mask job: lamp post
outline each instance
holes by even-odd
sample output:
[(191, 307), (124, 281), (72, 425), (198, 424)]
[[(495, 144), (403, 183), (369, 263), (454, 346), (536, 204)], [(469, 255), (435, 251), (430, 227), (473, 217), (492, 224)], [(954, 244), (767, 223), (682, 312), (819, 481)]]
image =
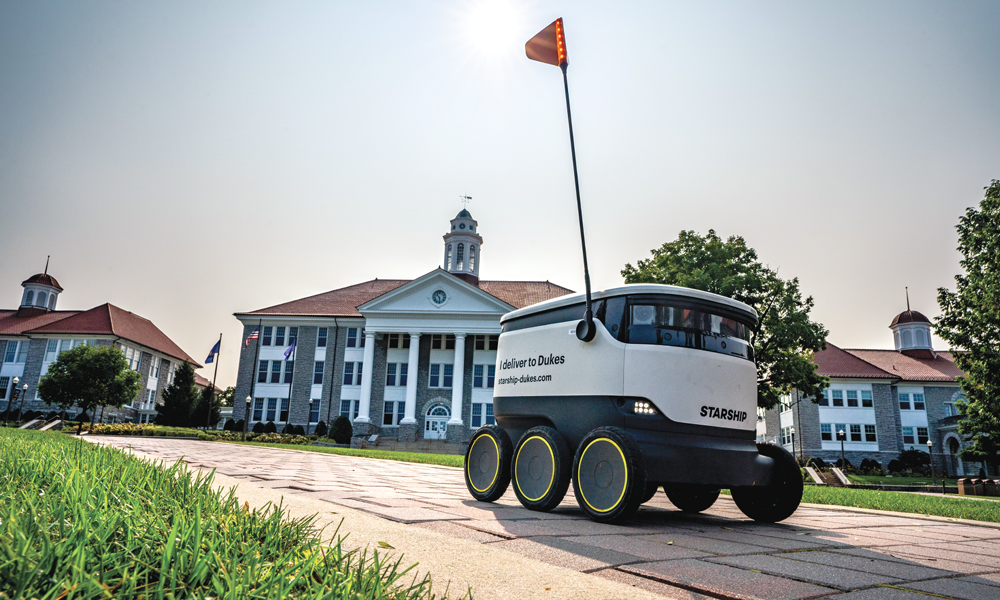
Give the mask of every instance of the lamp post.
[(23, 409), (23, 405), (24, 399), (26, 395), (28, 387), (28, 383), (24, 383), (21, 390), (19, 409), (18, 418), (18, 426), (20, 426), (22, 422)]
[(800, 456), (796, 449), (795, 427), (791, 425), (790, 430), (791, 440), (793, 447), (793, 455), (797, 457)]
[(846, 468), (846, 460), (845, 456), (844, 443), (846, 439), (846, 433), (844, 429), (838, 430), (838, 439), (841, 441), (842, 459), (841, 469)]
[(250, 417), (251, 404), (252, 398), (248, 395), (246, 398), (246, 407), (244, 423), (244, 427), (242, 435), (242, 441), (246, 442), (246, 434), (247, 434)]
[(931, 469), (932, 473), (932, 485), (936, 486), (936, 479), (933, 461), (932, 448), (933, 442), (929, 438), (926, 443), (928, 449), (929, 459)]

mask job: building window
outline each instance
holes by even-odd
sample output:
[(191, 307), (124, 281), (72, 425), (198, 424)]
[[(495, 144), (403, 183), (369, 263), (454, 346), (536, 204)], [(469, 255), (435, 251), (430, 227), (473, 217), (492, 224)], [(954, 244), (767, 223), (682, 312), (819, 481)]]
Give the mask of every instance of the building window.
[(47, 300), (47, 296), (46, 292), (39, 292), (37, 297), (36, 306), (44, 308), (46, 305)]
[(821, 432), (821, 439), (824, 441), (832, 441), (833, 439), (832, 430), (832, 426), (829, 424), (820, 424)]
[(324, 361), (314, 361), (314, 374), (313, 385), (321, 385), (323, 382), (324, 367), (325, 365)]
[(494, 388), (495, 378), (495, 365), (487, 365), (487, 388)]
[(914, 436), (913, 427), (902, 427), (902, 435), (904, 444), (914, 444)]
[(865, 442), (877, 442), (876, 429), (875, 425), (869, 425), (864, 425), (865, 433)]
[(453, 365), (449, 364), (431, 364), (430, 368), (429, 387), (434, 388), (451, 388), (453, 383)]
[(297, 342), (298, 327), (288, 327), (288, 344), (289, 346)]
[(484, 365), (474, 365), (473, 372), (473, 388), (484, 388)]
[(0, 377), (0, 399), (7, 399), (10, 383), (10, 377)]
[(858, 392), (855, 390), (846, 390), (847, 404), (848, 407), (858, 407)]
[(861, 391), (861, 401), (862, 407), (869, 408), (873, 407), (872, 391)]
[(469, 271), (475, 271), (476, 249), (474, 245), (470, 244), (469, 251)]
[(925, 394), (919, 393), (912, 394), (913, 402), (913, 406), (914, 410), (925, 410), (924, 395)]
[(780, 429), (781, 443), (783, 445), (788, 445), (792, 443), (791, 427), (786, 427)]
[(362, 369), (364, 363), (358, 362), (346, 362), (344, 366), (344, 374), (343, 385), (349, 386), (354, 385), (361, 385)]
[(285, 364), (284, 375), (284, 379), (283, 383), (289, 384), (292, 382), (293, 370), (294, 361), (286, 361)]
[(449, 244), (447, 247), (445, 265), (445, 270), (449, 271), (452, 270), (452, 244)]
[(958, 416), (959, 414), (957, 407), (954, 403), (947, 403), (944, 405), (945, 411), (945, 416), (948, 417), (954, 416)]
[(848, 429), (847, 425), (843, 424), (836, 424), (834, 430), (835, 428), (835, 441), (846, 441), (848, 438)]
[(384, 385), (394, 387), (396, 384), (396, 379), (397, 363), (388, 363), (387, 365), (386, 384)]
[(150, 376), (154, 378), (158, 378), (160, 370), (160, 363), (154, 356), (151, 360), (150, 372)]
[(263, 412), (264, 398), (256, 398), (254, 402), (253, 416), (252, 421), (261, 421)]
[(453, 364), (444, 364), (443, 368), (442, 387), (447, 388), (451, 388), (453, 383)]
[(383, 425), (393, 426), (398, 425), (400, 421), (404, 418), (405, 405), (405, 401), (387, 401), (384, 406)]
[(852, 424), (850, 427), (850, 441), (854, 442), (858, 442), (863, 441), (861, 430), (861, 425), (856, 424)]
[(408, 377), (408, 364), (404, 363), (400, 363), (399, 368), (399, 386), (406, 386)]
[(277, 409), (277, 398), (268, 398), (267, 400), (266, 421), (274, 421), (276, 417)]
[(498, 335), (476, 335), (474, 338), (474, 350), (496, 350), (498, 345)]
[(429, 383), (429, 387), (434, 388), (440, 387), (440, 364), (431, 364), (430, 367)]
[(363, 328), (348, 328), (347, 337), (347, 347), (351, 348), (358, 347), (365, 347), (365, 336)]
[(917, 443), (921, 445), (926, 445), (928, 438), (928, 427), (917, 427)]
[(494, 424), (495, 422), (493, 410), (493, 405), (489, 403), (473, 403), (470, 423), (470, 427), (474, 429), (484, 425)]
[(456, 270), (464, 270), (464, 244), (460, 243), (457, 245), (456, 266)]
[(280, 383), (281, 373), (281, 369), (282, 361), (271, 361), (271, 372), (270, 383)]
[(317, 347), (326, 347), (327, 345), (328, 328), (324, 327), (319, 327), (317, 335)]
[(316, 423), (319, 421), (320, 407), (320, 399), (312, 399), (310, 402), (310, 410), (309, 423)]
[(782, 394), (779, 400), (782, 413), (791, 411), (792, 402), (791, 394)]
[(900, 410), (910, 410), (910, 395), (906, 393), (899, 393), (899, 400)]
[(843, 390), (831, 390), (832, 405), (836, 407), (844, 407), (843, 394)]
[(264, 326), (262, 336), (261, 345), (270, 346), (272, 341), (272, 335), (273, 327), (269, 326)]
[(410, 346), (410, 338), (409, 334), (403, 334), (393, 333), (387, 335), (387, 348), (397, 348), (408, 349)]
[(25, 306), (31, 306), (33, 303), (34, 295), (34, 291), (30, 289), (27, 293), (25, 302)]
[(281, 410), (279, 416), (279, 421), (283, 422), (287, 422), (289, 414), (289, 399), (283, 398), (281, 401)]
[(274, 344), (276, 346), (284, 346), (285, 332), (285, 327), (275, 327)]
[(432, 349), (447, 349), (451, 350), (455, 349), (455, 336), (451, 334), (444, 335), (440, 334), (432, 334)]
[(259, 362), (258, 376), (257, 383), (266, 383), (268, 376), (268, 369), (269, 361), (263, 360)]
[(55, 360), (57, 355), (58, 348), (58, 344), (59, 340), (48, 340), (47, 345), (45, 357), (45, 362), (51, 362)]
[(825, 389), (819, 399), (818, 405), (822, 406), (829, 406), (829, 390)]
[[(352, 420), (357, 419), (359, 412), (360, 400), (342, 400), (340, 414), (346, 416)], [(353, 412), (352, 409), (352, 402), (353, 404)]]

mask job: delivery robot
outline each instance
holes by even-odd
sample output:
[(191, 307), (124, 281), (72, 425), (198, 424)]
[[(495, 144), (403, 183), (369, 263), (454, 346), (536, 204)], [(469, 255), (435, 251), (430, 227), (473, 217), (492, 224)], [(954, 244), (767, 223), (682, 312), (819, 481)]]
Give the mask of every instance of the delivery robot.
[(629, 518), (662, 487), (672, 504), (686, 512), (706, 511), (727, 488), (740, 510), (755, 521), (776, 522), (789, 517), (800, 504), (803, 488), (800, 470), (793, 456), (779, 445), (756, 443), (756, 369), (749, 335), (758, 322), (754, 309), (738, 301), (703, 291), (656, 284), (631, 284), (594, 293), (592, 331), (589, 342), (581, 335), (584, 294), (561, 297), (511, 312), (501, 319), (494, 394), (495, 423), (477, 429), (469, 443), (465, 458), (465, 478), (469, 492), (477, 500), (491, 502), (503, 496), (510, 483), (524, 508), (547, 512), (561, 503), (571, 480), (578, 505), (592, 520), (616, 524)]

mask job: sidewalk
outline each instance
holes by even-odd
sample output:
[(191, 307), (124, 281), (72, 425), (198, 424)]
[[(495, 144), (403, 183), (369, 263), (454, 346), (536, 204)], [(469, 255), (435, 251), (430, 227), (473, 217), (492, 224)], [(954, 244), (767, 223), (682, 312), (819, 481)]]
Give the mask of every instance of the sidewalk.
[(472, 588), (476, 598), (718, 598), (801, 599), (828, 596), (833, 600), (928, 600), (927, 592), (946, 598), (1000, 598), (1000, 526), (818, 505), (803, 506), (783, 524), (758, 524), (746, 519), (727, 496), (705, 513), (696, 517), (678, 512), (660, 492), (628, 525), (616, 526), (593, 523), (583, 516), (570, 492), (563, 504), (551, 513), (527, 512), (510, 492), (494, 504), (473, 502), (467, 495), (461, 469), (221, 443), (143, 438), (92, 437), (89, 441), (131, 448), (139, 455), (172, 462), (182, 457), (193, 468), (217, 468), (217, 484), (237, 487), (238, 494), (256, 506), (279, 499), (296, 516), (320, 513), (321, 523), (333, 528), (343, 517), (350, 547), (378, 547), (379, 540), (388, 543), (434, 577), (436, 591)]

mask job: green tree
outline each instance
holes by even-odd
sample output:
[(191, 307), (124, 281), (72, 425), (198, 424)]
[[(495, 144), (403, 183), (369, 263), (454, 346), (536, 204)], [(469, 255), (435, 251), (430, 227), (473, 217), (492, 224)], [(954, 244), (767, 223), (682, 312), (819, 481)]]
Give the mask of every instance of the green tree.
[(112, 346), (99, 347), (83, 345), (61, 353), (38, 384), (38, 393), (47, 403), (56, 404), (67, 410), (75, 404), (85, 413), (93, 413), (98, 406), (108, 406), (121, 407), (135, 400), (141, 386), (141, 377), (138, 372), (131, 370), (123, 354)]
[(935, 325), (938, 335), (959, 351), (954, 354), (957, 366), (966, 374), (958, 379), (966, 400), (957, 403), (960, 416), (958, 430), (970, 443), (961, 453), (966, 460), (986, 460), (995, 462), (1000, 445), (1000, 181), (993, 180), (978, 208), (969, 207), (957, 226), (959, 244), (958, 249), (964, 258), (959, 262), (965, 274), (955, 275), (956, 288), (954, 292), (944, 288), (938, 289), (938, 301), (942, 311)]
[(163, 403), (156, 406), (157, 413), (156, 420), (157, 424), (182, 427), (192, 426), (192, 412), (198, 400), (198, 393), (195, 387), (195, 375), (193, 367), (190, 363), (182, 362), (175, 372), (173, 382), (164, 391), (162, 397)]
[(757, 385), (758, 407), (769, 408), (776, 406), (782, 394), (794, 388), (817, 401), (830, 381), (816, 372), (817, 366), (812, 360), (815, 352), (825, 348), (828, 331), (822, 325), (809, 319), (814, 302), (811, 296), (803, 299), (797, 278), (783, 280), (775, 271), (760, 263), (756, 251), (747, 246), (743, 238), (735, 235), (723, 241), (712, 229), (703, 237), (693, 231), (681, 231), (677, 239), (652, 250), (652, 258), (637, 261), (636, 267), (628, 263), (621, 272), (627, 283), (657, 283), (674, 285), (707, 291), (734, 299), (749, 305), (758, 312), (759, 322), (751, 337), (758, 377)]
[(219, 406), (226, 407), (230, 407), (234, 406), (235, 390), (235, 386), (230, 386), (218, 395), (217, 399)]
[[(216, 395), (211, 387), (205, 387), (199, 395), (195, 405), (192, 410), (191, 425), (197, 427), (215, 427), (218, 423), (221, 417), (220, 410), (220, 406)], [(209, 412), (212, 414), (209, 418)]]

